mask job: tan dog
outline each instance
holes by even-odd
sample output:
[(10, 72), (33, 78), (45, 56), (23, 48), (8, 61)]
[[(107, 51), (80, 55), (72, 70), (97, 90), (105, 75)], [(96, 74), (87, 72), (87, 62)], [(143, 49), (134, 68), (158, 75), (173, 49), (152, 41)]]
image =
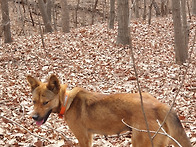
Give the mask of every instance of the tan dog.
[[(138, 93), (132, 94), (125, 93), (113, 94), (109, 95), (90, 92), (84, 89), (76, 87), (70, 91), (66, 91), (68, 85), (64, 84), (61, 84), (55, 75), (52, 75), (49, 79), (48, 83), (43, 83), (36, 79), (30, 76), (27, 76), (27, 79), (31, 86), (34, 106), (34, 111), (32, 117), (36, 122), (37, 125), (41, 125), (45, 123), (51, 112), (55, 113), (59, 113), (59, 117), (64, 115), (64, 117), (69, 127), (72, 131), (78, 140), (81, 147), (92, 147), (92, 137), (94, 133), (106, 135), (118, 134), (131, 129), (122, 123), (122, 119), (129, 125), (138, 129), (146, 130), (146, 127), (144, 119), (141, 108), (140, 97)], [(165, 116), (169, 110), (169, 107), (165, 104), (161, 103), (154, 97), (147, 93), (142, 93), (144, 105), (144, 107), (149, 125), (150, 131), (156, 131), (159, 127), (157, 120), (162, 123)], [(182, 145), (182, 147), (191, 147), (190, 142), (175, 112), (172, 111), (170, 114), (163, 127), (166, 132), (170, 135)], [(136, 131), (134, 128), (132, 131), (132, 143), (133, 147), (151, 147), (150, 140), (147, 133)], [(163, 147), (168, 144), (168, 137), (159, 134), (153, 139), (154, 147)], [(179, 146), (176, 144), (170, 140), (175, 146)], [(153, 133), (150, 135), (154, 135)]]

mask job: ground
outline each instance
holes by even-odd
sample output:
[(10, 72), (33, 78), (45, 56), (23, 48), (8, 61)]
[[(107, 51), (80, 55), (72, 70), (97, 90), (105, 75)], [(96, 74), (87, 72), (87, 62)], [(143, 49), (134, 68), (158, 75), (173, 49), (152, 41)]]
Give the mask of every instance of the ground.
[[(25, 36), (13, 36), (14, 43), (8, 44), (2, 44), (0, 47), (0, 138), (0, 146), (43, 146), (59, 146), (66, 144), (65, 146), (77, 146), (78, 142), (64, 121), (53, 114), (52, 114), (44, 126), (37, 127), (31, 118), (30, 114), (33, 108), (31, 97), (30, 89), (26, 80), (26, 75), (33, 75), (44, 82), (51, 74), (56, 74), (63, 83), (68, 83), (70, 89), (76, 86), (80, 86), (89, 90), (104, 93), (131, 92), (137, 92), (138, 90), (130, 52), (130, 48), (116, 45), (117, 28), (109, 30), (106, 23), (91, 26), (72, 29), (70, 33), (64, 34), (60, 32), (56, 32), (44, 35), (45, 48), (43, 48), (40, 35)], [(187, 134), (191, 139), (192, 144), (196, 146), (196, 114), (195, 110), (196, 106), (196, 45), (192, 48), (196, 28), (195, 17), (190, 24), (190, 33), (189, 48), (190, 64), (179, 65), (175, 64), (173, 25), (171, 17), (165, 18), (153, 18), (151, 26), (145, 22), (136, 20), (131, 22), (131, 35), (136, 66), (142, 91), (149, 92), (162, 102), (171, 105), (178, 90), (180, 88), (180, 92), (175, 102), (174, 108), (181, 120)], [(95, 135), (93, 142), (93, 147), (110, 146), (116, 146), (121, 147), (131, 145), (131, 138), (127, 134), (119, 137), (109, 136), (107, 139), (103, 136)], [(179, 87), (185, 75), (185, 80), (181, 88)]]

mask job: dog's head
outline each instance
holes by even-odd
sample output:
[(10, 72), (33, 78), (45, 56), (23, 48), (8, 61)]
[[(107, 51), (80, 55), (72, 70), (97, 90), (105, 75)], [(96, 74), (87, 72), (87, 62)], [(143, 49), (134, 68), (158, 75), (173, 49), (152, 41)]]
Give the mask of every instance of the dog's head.
[(59, 95), (61, 86), (59, 81), (57, 77), (54, 75), (52, 75), (49, 79), (48, 83), (43, 83), (35, 78), (31, 76), (27, 76), (27, 79), (31, 87), (32, 93), (32, 97), (34, 106), (34, 110), (32, 114), (32, 118), (35, 120), (37, 125), (39, 126), (45, 123), (51, 113), (51, 112), (55, 112), (57, 108), (58, 108), (60, 103), (59, 100)]

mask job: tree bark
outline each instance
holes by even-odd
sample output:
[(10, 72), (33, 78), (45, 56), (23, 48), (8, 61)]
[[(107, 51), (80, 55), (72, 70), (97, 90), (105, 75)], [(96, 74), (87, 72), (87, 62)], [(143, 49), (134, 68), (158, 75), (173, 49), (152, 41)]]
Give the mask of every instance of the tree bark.
[(51, 22), (51, 15), (52, 5), (52, 1), (51, 0), (47, 0), (46, 5), (46, 9), (49, 21)]
[(135, 0), (135, 14), (136, 18), (139, 18), (139, 0)]
[(144, 0), (144, 7), (143, 16), (143, 20), (146, 20), (146, 0)]
[(148, 21), (149, 26), (151, 23), (151, 16), (152, 12), (151, 14), (152, 10), (152, 2), (149, 6)]
[(176, 62), (177, 64), (181, 64), (185, 62), (188, 56), (188, 52), (185, 45), (185, 39), (182, 28), (181, 16), (180, 9), (180, 1), (178, 0), (172, 0), (172, 12), (174, 28), (174, 34), (175, 50), (175, 54)]
[(166, 2), (169, 2), (165, 0), (161, 0), (161, 13), (162, 17), (167, 15), (167, 5), (168, 3)]
[(156, 2), (153, 0), (152, 3), (153, 6), (155, 10), (156, 14), (156, 16), (159, 16), (161, 13), (159, 8)]
[(120, 0), (116, 1), (118, 2), (118, 13), (117, 11), (118, 17), (118, 29), (117, 42), (118, 44), (129, 45), (130, 43), (130, 33), (129, 18), (129, 1), (127, 0)]
[(4, 41), (5, 43), (9, 43), (12, 42), (10, 27), (10, 22), (9, 13), (8, 0), (1, 0), (1, 4), (2, 16), (2, 23), (4, 34)]
[(78, 12), (80, 1), (81, 0), (77, 0), (77, 3), (75, 11), (75, 26), (77, 29), (78, 19)]
[(52, 32), (53, 31), (52, 27), (51, 22), (49, 19), (45, 6), (43, 0), (38, 0), (38, 3), (39, 7), (43, 20), (45, 27), (45, 32), (47, 33), (48, 32)]
[(95, 0), (95, 3), (92, 9), (92, 18), (91, 23), (93, 26), (94, 22), (94, 18), (96, 10), (97, 4), (98, 4), (98, 0)]
[(110, 10), (109, 23), (109, 27), (110, 29), (114, 29), (114, 25), (115, 13), (115, 0), (110, 0)]
[(182, 27), (183, 25), (182, 29), (184, 34), (185, 46), (186, 50), (188, 50), (188, 46), (189, 34), (189, 28), (187, 23), (187, 19), (186, 6), (186, 0), (181, 0), (181, 5), (182, 19)]
[(192, 14), (195, 15), (196, 15), (196, 0), (192, 0)]
[(62, 23), (61, 21), (62, 25), (61, 23), (63, 31), (63, 32), (68, 33), (70, 31), (69, 18), (69, 11), (67, 3), (67, 0), (61, 0), (61, 15)]

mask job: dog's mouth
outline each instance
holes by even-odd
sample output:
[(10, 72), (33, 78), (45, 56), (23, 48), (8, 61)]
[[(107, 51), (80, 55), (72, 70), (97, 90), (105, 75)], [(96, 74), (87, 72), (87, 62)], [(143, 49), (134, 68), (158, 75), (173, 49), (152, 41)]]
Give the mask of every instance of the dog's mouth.
[(36, 125), (39, 126), (40, 126), (46, 122), (48, 118), (52, 111), (52, 109), (49, 111), (48, 112), (43, 118), (38, 118), (40, 119), (36, 120)]

